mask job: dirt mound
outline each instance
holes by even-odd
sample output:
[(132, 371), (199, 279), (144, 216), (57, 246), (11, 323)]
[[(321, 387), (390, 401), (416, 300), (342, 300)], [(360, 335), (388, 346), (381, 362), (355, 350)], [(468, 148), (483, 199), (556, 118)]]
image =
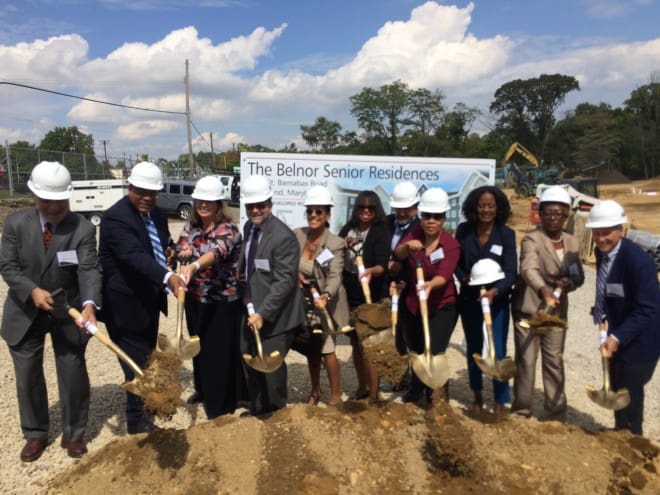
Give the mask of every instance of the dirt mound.
[(628, 184), (632, 182), (629, 178), (619, 171), (614, 169), (605, 169), (598, 173), (599, 182), (601, 185), (622, 184)]
[(91, 455), (49, 483), (44, 493), (88, 493), (121, 494), (128, 493), (205, 494), (228, 493), (257, 494), (281, 493), (310, 494), (480, 493), (499, 494), (557, 493), (646, 494), (657, 493), (660, 465), (658, 448), (645, 439), (620, 432), (588, 433), (580, 429), (558, 423), (513, 418), (494, 424), (490, 415), (474, 419), (461, 414), (441, 400), (433, 408), (423, 409), (409, 404), (348, 402), (334, 409), (295, 405), (264, 419), (227, 417), (182, 430), (163, 430), (149, 435), (117, 440)]

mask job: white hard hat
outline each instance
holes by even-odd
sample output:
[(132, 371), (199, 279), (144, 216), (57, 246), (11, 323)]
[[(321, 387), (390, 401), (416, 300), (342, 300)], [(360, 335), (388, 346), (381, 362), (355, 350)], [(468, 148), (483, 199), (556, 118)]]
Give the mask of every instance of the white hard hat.
[(505, 275), (500, 265), (495, 260), (488, 258), (478, 260), (471, 268), (469, 286), (484, 285), (489, 284), (502, 279), (506, 276)]
[(450, 210), (449, 199), (447, 194), (442, 188), (429, 188), (422, 194), (419, 205), (419, 211), (423, 213), (444, 213)]
[(241, 201), (247, 204), (252, 204), (265, 201), (271, 198), (273, 194), (267, 179), (265, 177), (258, 175), (252, 175), (242, 181), (240, 195)]
[(34, 167), (27, 185), (34, 195), (42, 199), (53, 200), (65, 200), (70, 198), (73, 189), (70, 174), (66, 167), (58, 162), (43, 161)]
[(585, 225), (588, 228), (602, 228), (618, 226), (628, 222), (628, 219), (622, 206), (614, 200), (602, 200), (592, 207), (589, 213), (588, 219)]
[(417, 188), (412, 182), (404, 181), (405, 182), (400, 182), (395, 185), (390, 199), (390, 206), (393, 208), (409, 208), (420, 202), (420, 199)]
[(131, 185), (144, 189), (158, 191), (163, 188), (163, 178), (162, 173), (159, 167), (153, 163), (144, 161), (139, 163), (138, 163), (131, 169), (131, 173), (127, 180)]
[(191, 196), (194, 199), (206, 201), (217, 201), (225, 199), (224, 194), (224, 187), (220, 179), (215, 176), (207, 176), (198, 180)]
[(549, 187), (543, 191), (539, 200), (539, 204), (547, 202), (558, 203), (564, 204), (570, 207), (572, 203), (570, 196), (566, 189), (558, 185), (554, 185)]
[(335, 206), (332, 196), (330, 192), (326, 187), (318, 185), (319, 186), (314, 186), (307, 191), (303, 204), (305, 206), (311, 206), (315, 205), (324, 206)]

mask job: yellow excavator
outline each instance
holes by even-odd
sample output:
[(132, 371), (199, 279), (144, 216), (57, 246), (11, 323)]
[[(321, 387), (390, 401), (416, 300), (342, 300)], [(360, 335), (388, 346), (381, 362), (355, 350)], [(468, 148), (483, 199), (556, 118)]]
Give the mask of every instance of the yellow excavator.
[[(508, 186), (512, 186), (519, 196), (526, 197), (533, 193), (534, 188), (538, 182), (543, 180), (543, 173), (539, 167), (540, 163), (537, 157), (530, 151), (518, 142), (513, 142), (505, 154), (502, 162), (504, 167), (505, 182)], [(523, 170), (513, 162), (509, 162), (512, 156), (516, 152), (522, 155), (534, 167), (527, 167)]]
[(506, 165), (513, 154), (517, 152), (520, 154), (537, 168), (539, 167), (539, 162), (535, 155), (518, 142), (513, 142), (505, 154), (503, 161), (503, 164)]

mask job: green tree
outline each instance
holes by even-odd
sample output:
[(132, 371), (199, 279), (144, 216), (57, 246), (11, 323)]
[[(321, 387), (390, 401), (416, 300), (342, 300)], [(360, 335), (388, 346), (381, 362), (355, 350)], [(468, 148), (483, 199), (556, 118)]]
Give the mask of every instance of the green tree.
[(342, 127), (338, 122), (329, 120), (322, 116), (318, 116), (314, 124), (310, 125), (300, 125), (302, 137), (313, 150), (320, 148), (322, 152), (326, 153), (336, 148), (341, 141), (341, 133)]
[(409, 116), (409, 97), (410, 91), (406, 83), (398, 80), (390, 84), (383, 85), (376, 89), (364, 87), (361, 92), (350, 97), (351, 108), (350, 112), (357, 120), (359, 127), (363, 129), (368, 141), (375, 141), (370, 145), (374, 149), (381, 147), (386, 154), (394, 155), (400, 152), (399, 141), (401, 130)]
[(444, 107), (442, 103), (444, 96), (439, 90), (431, 91), (427, 89), (422, 88), (414, 90), (408, 92), (408, 110), (409, 116), (403, 123), (410, 126), (412, 133), (418, 134), (421, 147), (420, 151), (423, 156), (428, 156), (431, 138), (442, 121), (444, 111)]
[(629, 99), (625, 101), (625, 106), (628, 111), (635, 115), (637, 122), (637, 133), (640, 150), (640, 156), (644, 173), (644, 178), (654, 177), (657, 173), (657, 166), (660, 159), (660, 82), (651, 82), (632, 91)]
[(564, 101), (567, 94), (574, 90), (579, 90), (579, 82), (573, 77), (560, 74), (543, 74), (538, 77), (524, 80), (518, 79), (505, 83), (496, 90), (493, 101), (490, 106), (490, 111), (499, 116), (498, 125), (509, 137), (511, 141), (518, 141), (522, 143), (539, 157), (543, 159), (549, 134), (556, 122), (554, 114), (557, 109)]
[(476, 120), (481, 114), (480, 110), (475, 107), (469, 107), (465, 104), (460, 102), (455, 104), (451, 111), (445, 114), (441, 124), (436, 131), (436, 136), (443, 144), (443, 150), (447, 150), (452, 156), (464, 155), (466, 151), (467, 139), (470, 134), (473, 125)]
[(42, 160), (59, 161), (67, 167), (71, 174), (73, 179), (94, 178), (105, 177), (103, 168), (96, 159), (94, 149), (94, 140), (92, 134), (88, 135), (80, 131), (77, 126), (63, 127), (58, 126), (46, 134), (39, 145)]

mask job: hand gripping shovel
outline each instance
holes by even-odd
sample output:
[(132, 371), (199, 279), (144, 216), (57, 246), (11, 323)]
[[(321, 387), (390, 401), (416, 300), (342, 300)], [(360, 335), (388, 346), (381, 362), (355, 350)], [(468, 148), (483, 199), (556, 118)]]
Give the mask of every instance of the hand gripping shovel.
[(481, 304), (488, 342), (488, 356), (484, 358), (478, 353), (473, 353), (473, 358), (480, 369), (486, 374), (500, 381), (506, 381), (515, 376), (516, 372), (516, 365), (510, 357), (506, 357), (501, 360), (496, 360), (493, 334), (491, 313), (488, 299), (485, 295), (486, 291), (483, 287), (480, 292)]
[(366, 304), (370, 304), (372, 303), (370, 290), (368, 278), (365, 275), (365, 268), (362, 256), (357, 256), (355, 260), (358, 270), (358, 275), (362, 288), (365, 299)]
[(399, 292), (399, 287), (396, 282), (392, 281), (390, 285), (391, 307), (391, 325), (392, 335), (396, 342), (396, 328), (398, 321), (398, 307), (400, 291)]
[[(424, 336), (424, 350), (423, 354), (419, 354), (412, 352), (409, 353), (413, 369), (418, 378), (426, 385), (432, 389), (436, 389), (445, 385), (449, 378), (449, 367), (444, 353), (433, 356), (431, 352), (430, 333), (428, 315), (427, 295), (423, 289), (418, 292)], [(417, 283), (419, 287), (424, 284), (424, 279), (423, 268), (419, 262), (416, 269), (417, 275)]]
[[(604, 408), (617, 411), (628, 406), (630, 402), (630, 397), (628, 389), (620, 389), (616, 391), (611, 390), (610, 385), (609, 362), (609, 353), (605, 348), (601, 348), (601, 354), (603, 373), (603, 389), (597, 389), (590, 384), (585, 387), (588, 397), (595, 403)], [(605, 321), (603, 321), (599, 323), (599, 328), (601, 336), (601, 344), (607, 336)]]
[(163, 352), (173, 353), (183, 359), (191, 359), (200, 353), (200, 340), (198, 336), (192, 336), (188, 339), (183, 338), (183, 320), (184, 314), (185, 292), (183, 289), (179, 289), (177, 296), (177, 317), (176, 334), (174, 339), (169, 339), (166, 334), (159, 333), (157, 338), (158, 346)]
[[(529, 323), (530, 327), (541, 333), (546, 332), (552, 328), (556, 328), (567, 329), (568, 326), (566, 321), (554, 314), (555, 305), (546, 303), (542, 309), (541, 309), (530, 318)], [(556, 287), (553, 292), (553, 296), (556, 300), (560, 298), (562, 291), (562, 287)]]
[[(321, 308), (313, 307), (321, 313), (321, 321), (322, 329), (314, 328), (313, 333), (317, 334), (321, 333), (322, 334), (335, 335), (347, 333), (353, 330), (353, 327), (346, 325), (339, 329), (338, 326), (328, 311), (324, 304)], [(313, 300), (317, 301), (320, 297), (318, 290), (313, 285), (310, 289)]]
[[(278, 350), (271, 352), (269, 356), (264, 356), (258, 328), (257, 329), (251, 325), (249, 325), (254, 337), (257, 349), (257, 355), (253, 356), (249, 354), (243, 354), (243, 358), (248, 366), (263, 373), (271, 373), (277, 370), (283, 363), (283, 359)], [(254, 307), (253, 303), (248, 303), (247, 306), (248, 314), (251, 315), (255, 313)]]

